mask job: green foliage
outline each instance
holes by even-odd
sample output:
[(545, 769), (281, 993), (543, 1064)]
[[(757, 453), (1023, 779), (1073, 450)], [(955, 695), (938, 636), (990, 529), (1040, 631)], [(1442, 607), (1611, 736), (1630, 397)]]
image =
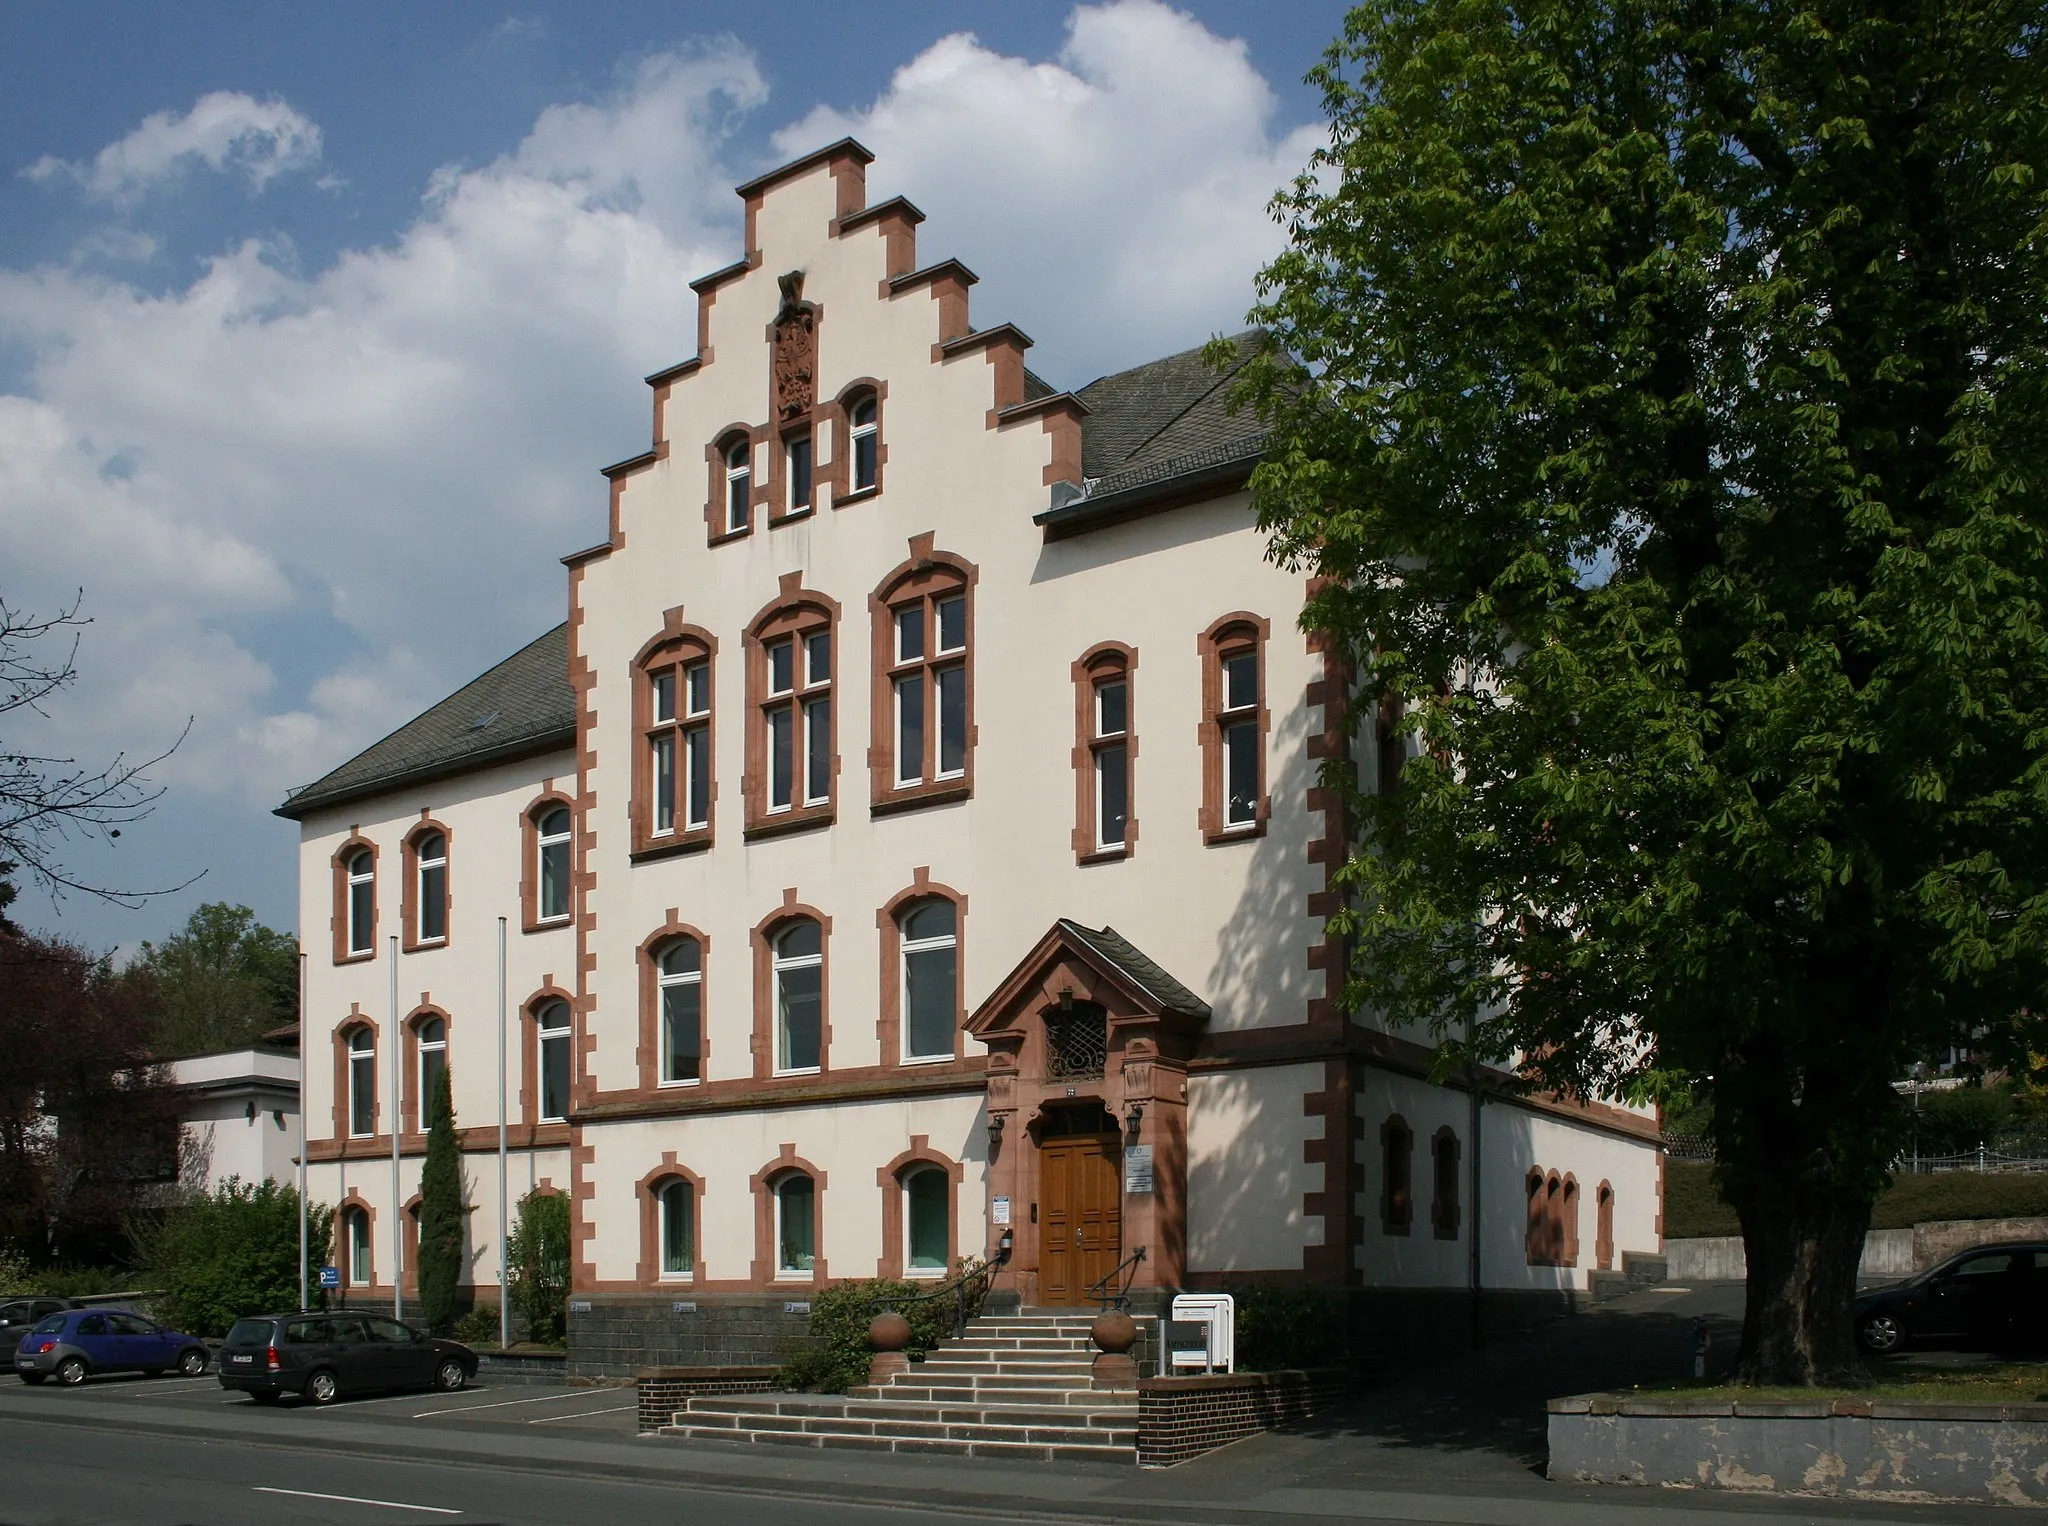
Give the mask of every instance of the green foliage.
[(1340, 1366), (1345, 1362), (1344, 1328), (1323, 1289), (1239, 1283), (1225, 1288), (1235, 1299), (1235, 1362), (1241, 1370), (1271, 1371)]
[(446, 1335), (456, 1320), (460, 1280), (465, 1260), (466, 1218), (459, 1145), (456, 1137), (450, 1071), (444, 1064), (437, 1073), (420, 1188), (418, 1281), (425, 1322), (433, 1334)]
[(545, 1346), (562, 1346), (566, 1333), (566, 1305), (570, 1276), (570, 1215), (568, 1198), (562, 1194), (537, 1189), (523, 1197), (506, 1246), (512, 1273), (511, 1297), (526, 1320), (533, 1342)]
[(32, 1278), (33, 1291), (49, 1296), (83, 1298), (115, 1292), (142, 1291), (137, 1272), (114, 1267), (82, 1265), (60, 1265), (43, 1270)]
[(31, 1268), (26, 1258), (13, 1248), (0, 1243), (0, 1293), (31, 1291)]
[[(1872, 1208), (1869, 1227), (1874, 1230), (1907, 1228), (1926, 1222), (2007, 1218), (2048, 1217), (2048, 1176), (1945, 1172), (1901, 1175), (1879, 1197)], [(1714, 1185), (1712, 1165), (1667, 1161), (1664, 1205), (1665, 1233), (1668, 1239), (1741, 1235), (1737, 1214)]]
[(172, 1058), (237, 1048), (254, 1042), (261, 1033), (296, 1018), (298, 995), (298, 950), (294, 937), (258, 923), (251, 908), (208, 902), (193, 912), (184, 928), (157, 945), (146, 941), (128, 973), (154, 987), (155, 1047), (159, 1057)]
[[(778, 1375), (779, 1387), (837, 1393), (867, 1382), (873, 1350), (867, 1332), (874, 1315), (892, 1306), (911, 1324), (911, 1341), (906, 1351), (918, 1359), (950, 1337), (957, 1311), (952, 1297), (914, 1301), (933, 1290), (930, 1284), (886, 1279), (865, 1279), (832, 1283), (812, 1293), (807, 1337), (785, 1345), (785, 1366)], [(968, 1318), (978, 1314), (986, 1291), (985, 1279), (968, 1282)], [(956, 1268), (956, 1277), (979, 1269), (981, 1263), (967, 1259)]]
[(1723, 1180), (1753, 1229), (1744, 1375), (1803, 1383), (1856, 1365), (1847, 1313), (1857, 1244), (1904, 1127), (1891, 1081), (1965, 1031), (1998, 1064), (2017, 1059), (2048, 1013), (2048, 364), (2039, 321), (2048, 304), (2048, 65), (2039, 3), (1994, 9), (1954, 0), (1884, 10), (1861, 0), (1737, 1), (1704, 8), (1658, 0), (1367, 0), (1314, 76), (1331, 117), (1329, 148), (1275, 204), (1291, 245), (1262, 275), (1258, 321), (1273, 347), (1248, 367), (1242, 394), (1273, 430), (1253, 493), (1276, 558), (1319, 579), (1305, 617), (1359, 676), (1358, 711), (1409, 756), (1396, 784), (1359, 797), (1348, 759), (1327, 766), (1324, 784), (1352, 794), (1361, 829), (1331, 929), (1355, 950), (1346, 1002), (1440, 1037), (1445, 1066), (1462, 1064), (1467, 1023), (1480, 1056), (1524, 1055), (1519, 1083), (1591, 1097), (1634, 1092), (1652, 1072), (1677, 1073), (1710, 1103)]
[(1714, 1179), (1714, 1166), (1710, 1163), (1666, 1160), (1663, 1200), (1663, 1232), (1667, 1239), (1678, 1238), (1739, 1236), (1743, 1231), (1735, 1211), (1723, 1197)]
[(480, 1303), (454, 1321), (449, 1332), (452, 1338), (476, 1348), (498, 1348), (501, 1331), (500, 1309), (498, 1305)]
[(1966, 1085), (1950, 1090), (1925, 1092), (1919, 1096), (1915, 1124), (1918, 1152), (1922, 1155), (1944, 1155), (1976, 1150), (1980, 1145), (1997, 1151), (2018, 1122), (2018, 1105), (2009, 1088)]
[[(139, 1270), (152, 1290), (159, 1290), (161, 1315), (174, 1327), (199, 1335), (220, 1336), (239, 1316), (297, 1308), (299, 1296), (298, 1239), (299, 1198), (294, 1188), (268, 1181), (250, 1186), (232, 1177), (210, 1194), (197, 1196), (163, 1211), (153, 1223), (138, 1227), (135, 1235), (143, 1257)], [(308, 1286), (317, 1285), (317, 1271), (327, 1260), (333, 1210), (314, 1203), (308, 1213), (307, 1246)]]

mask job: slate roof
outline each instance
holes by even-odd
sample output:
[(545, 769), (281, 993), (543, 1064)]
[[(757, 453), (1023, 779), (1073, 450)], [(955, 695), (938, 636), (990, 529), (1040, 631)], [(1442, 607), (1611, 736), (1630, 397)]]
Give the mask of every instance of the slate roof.
[(1163, 1010), (1203, 1021), (1212, 1014), (1209, 1005), (1111, 928), (1092, 930), (1064, 917), (1059, 924), (1064, 931), (1115, 969), (1134, 985), (1154, 999)]
[(1083, 422), (1083, 475), (1089, 479), (1089, 497), (1096, 498), (1237, 461), (1255, 462), (1264, 449), (1267, 433), (1252, 415), (1230, 413), (1227, 401), (1238, 371), (1250, 357), (1258, 334), (1250, 330), (1231, 339), (1237, 358), (1222, 372), (1212, 368), (1198, 347), (1093, 381), (1075, 394), (1090, 410)]
[(289, 796), (275, 814), (297, 820), (311, 811), (406, 784), (574, 743), (576, 706), (568, 678), (566, 624), (557, 626), (324, 777)]

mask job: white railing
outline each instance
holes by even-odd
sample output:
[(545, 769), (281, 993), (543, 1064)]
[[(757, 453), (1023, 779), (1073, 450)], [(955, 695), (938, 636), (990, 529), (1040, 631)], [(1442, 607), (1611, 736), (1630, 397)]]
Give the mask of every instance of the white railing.
[(1895, 1163), (1895, 1170), (1908, 1173), (1929, 1174), (1952, 1172), (1967, 1172), (1991, 1174), (2021, 1174), (2048, 1173), (2048, 1156), (2006, 1154), (1980, 1145), (1976, 1150), (1944, 1155), (1906, 1155)]

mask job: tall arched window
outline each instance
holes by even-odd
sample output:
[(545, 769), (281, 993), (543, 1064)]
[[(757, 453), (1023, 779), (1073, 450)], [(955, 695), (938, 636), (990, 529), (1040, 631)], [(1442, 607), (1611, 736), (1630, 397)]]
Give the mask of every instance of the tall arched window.
[(1204, 762), (1204, 799), (1201, 818), (1208, 841), (1258, 832), (1266, 818), (1267, 804), (1264, 788), (1264, 739), (1269, 719), (1265, 706), (1264, 650), (1267, 621), (1253, 615), (1231, 615), (1211, 627), (1202, 637), (1204, 716), (1202, 739)]
[(416, 1028), (418, 1055), (418, 1090), (416, 1094), (419, 1128), (431, 1125), (436, 1088), (447, 1067), (447, 1026), (445, 1021), (436, 1015), (421, 1019)]
[(901, 955), (903, 1059), (909, 1061), (953, 1058), (960, 1016), (957, 909), (950, 900), (934, 899), (917, 903), (897, 917)]
[(746, 827), (752, 834), (831, 820), (836, 780), (835, 633), (838, 606), (821, 595), (799, 589), (793, 578), (786, 583), (777, 602), (761, 612), (749, 626), (746, 646), (750, 703), (747, 734)]
[(347, 938), (346, 949), (350, 956), (374, 955), (375, 930), (375, 856), (371, 849), (363, 848), (350, 855), (345, 861), (346, 891), (345, 913)]
[(746, 436), (739, 436), (729, 440), (722, 450), (724, 517), (722, 532), (726, 534), (739, 534), (749, 529), (752, 491), (752, 444)]
[(670, 630), (642, 652), (636, 706), (642, 740), (634, 771), (635, 803), (632, 814), (635, 851), (708, 845), (711, 839), (714, 780), (714, 670), (716, 643), (709, 633), (693, 626)]
[(1595, 1251), (1597, 1268), (1602, 1271), (1612, 1270), (1614, 1257), (1614, 1190), (1610, 1182), (1603, 1180), (1596, 1190), (1596, 1240)]
[(791, 1172), (778, 1178), (773, 1185), (776, 1225), (776, 1276), (781, 1277), (811, 1277), (815, 1265), (816, 1245), (816, 1194), (814, 1181), (803, 1172)]
[(823, 946), (820, 924), (806, 917), (788, 923), (774, 935), (771, 970), (775, 1007), (775, 1068), (778, 1074), (814, 1071), (821, 1067), (822, 1047)]
[(685, 936), (668, 943), (659, 953), (657, 981), (660, 1015), (661, 1082), (667, 1085), (701, 1080), (703, 971), (701, 947), (695, 938)]
[(440, 829), (430, 829), (416, 834), (407, 844), (411, 870), (411, 913), (409, 930), (413, 946), (431, 946), (446, 942), (448, 931), (448, 838)]
[(964, 796), (971, 784), (973, 743), (973, 566), (954, 556), (929, 550), (928, 536), (913, 539), (914, 560), (883, 583), (872, 600), (875, 625), (872, 727), (879, 745), (870, 751), (875, 807), (884, 809)]
[(853, 398), (848, 411), (848, 420), (851, 467), (850, 489), (854, 492), (863, 492), (875, 488), (879, 479), (879, 408), (877, 396), (872, 392), (864, 392)]
[(349, 1131), (352, 1137), (370, 1137), (375, 1131), (377, 1103), (375, 1045), (373, 1031), (365, 1025), (351, 1030), (347, 1040), (347, 1064), (349, 1119)]
[(1555, 1193), (1555, 1204), (1558, 1220), (1556, 1236), (1559, 1249), (1560, 1264), (1566, 1267), (1576, 1267), (1579, 1249), (1580, 1188), (1575, 1176), (1567, 1172)]
[(1386, 1119), (1380, 1131), (1382, 1146), (1382, 1186), (1380, 1209), (1384, 1233), (1396, 1235), (1409, 1234), (1412, 1220), (1412, 1130), (1398, 1114)]
[(1106, 642), (1085, 654), (1072, 668), (1076, 699), (1076, 739), (1073, 757), (1076, 774), (1077, 819), (1072, 842), (1078, 860), (1087, 863), (1127, 856), (1136, 837), (1132, 808), (1132, 769), (1137, 750), (1133, 714), (1133, 674), (1136, 652), (1120, 644)]
[(552, 999), (540, 1007), (535, 1015), (538, 1058), (540, 1118), (542, 1122), (566, 1121), (570, 1103), (572, 1025), (567, 1002)]
[(1437, 1130), (1432, 1140), (1433, 1187), (1432, 1206), (1432, 1224), (1437, 1239), (1455, 1239), (1458, 1235), (1461, 1217), (1460, 1196), (1460, 1168), (1461, 1148), (1457, 1135), (1448, 1125)]
[(567, 806), (555, 805), (542, 810), (535, 822), (535, 882), (537, 886), (536, 921), (546, 923), (564, 920), (570, 915), (571, 834), (571, 815)]
[(933, 1166), (913, 1170), (902, 1178), (905, 1237), (905, 1269), (909, 1276), (942, 1276), (947, 1270), (951, 1234), (950, 1213), (952, 1191), (949, 1174), (943, 1167)]
[(694, 1192), (690, 1181), (673, 1178), (660, 1184), (657, 1190), (661, 1255), (660, 1274), (663, 1278), (688, 1278), (693, 1275), (696, 1257)]
[(343, 1210), (342, 1239), (347, 1256), (346, 1277), (351, 1286), (368, 1286), (374, 1281), (369, 1216), (364, 1208), (352, 1206)]

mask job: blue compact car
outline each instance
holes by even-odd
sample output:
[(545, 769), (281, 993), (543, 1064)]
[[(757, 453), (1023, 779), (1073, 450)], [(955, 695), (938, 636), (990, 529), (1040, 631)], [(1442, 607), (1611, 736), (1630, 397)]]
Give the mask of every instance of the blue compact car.
[(39, 1384), (52, 1377), (65, 1386), (75, 1386), (94, 1373), (137, 1371), (153, 1376), (175, 1369), (187, 1378), (201, 1376), (209, 1362), (205, 1344), (196, 1336), (167, 1330), (144, 1317), (117, 1310), (82, 1309), (53, 1314), (36, 1323), (17, 1345), (14, 1360), (16, 1372), (26, 1384)]

